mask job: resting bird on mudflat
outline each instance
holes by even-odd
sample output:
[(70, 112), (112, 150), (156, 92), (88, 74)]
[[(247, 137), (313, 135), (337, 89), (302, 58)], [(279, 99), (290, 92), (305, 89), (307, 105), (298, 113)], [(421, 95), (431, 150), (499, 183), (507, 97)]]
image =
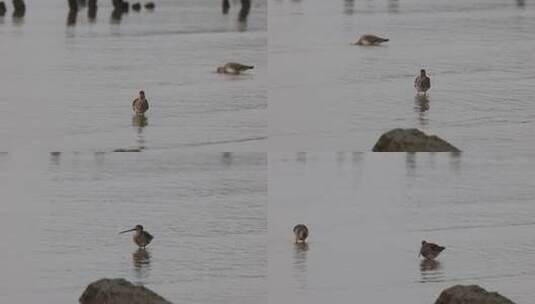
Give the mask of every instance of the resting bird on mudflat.
[(136, 231), (133, 237), (134, 242), (140, 247), (138, 248), (145, 248), (152, 240), (154, 238), (151, 234), (144, 230), (142, 225), (136, 225), (134, 228), (120, 232), (120, 234), (132, 231)]
[(415, 78), (414, 85), (417, 91), (417, 93), (422, 93), (426, 94), (426, 93), (431, 87), (430, 79), (426, 74), (425, 68), (420, 70), (420, 75)]
[(229, 62), (224, 65), (217, 68), (217, 73), (221, 73), (238, 75), (239, 74), (244, 71), (255, 68), (254, 67), (254, 66), (245, 65), (238, 63), (233, 62)]
[(426, 259), (431, 260), (435, 259), (445, 248), (445, 247), (437, 245), (437, 244), (426, 242), (427, 241), (422, 241), (421, 250), (420, 248), (419, 256), (421, 255), (422, 256)]
[(360, 37), (356, 43), (354, 43), (355, 45), (370, 46), (374, 45), (378, 45), (384, 42), (388, 42), (389, 40), (390, 39), (380, 37), (375, 35), (369, 34), (365, 34)]
[(293, 229), (293, 231), (295, 235), (295, 243), (300, 243), (298, 242), (304, 243), (309, 234), (308, 229), (305, 225), (301, 224), (297, 224)]
[(143, 90), (139, 92), (139, 97), (136, 98), (132, 103), (132, 107), (134, 112), (138, 115), (143, 115), (149, 108), (148, 100), (145, 98), (145, 94)]

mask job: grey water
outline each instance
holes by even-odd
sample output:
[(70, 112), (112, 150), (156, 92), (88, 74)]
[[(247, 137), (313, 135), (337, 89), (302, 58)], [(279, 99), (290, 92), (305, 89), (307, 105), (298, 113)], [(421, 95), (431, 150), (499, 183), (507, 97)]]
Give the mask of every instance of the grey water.
[[(99, 1), (96, 18), (89, 18), (87, 7), (79, 11), (73, 24), (68, 25), (68, 2), (61, 0), (26, 0), (26, 14), (23, 19), (11, 19), (11, 2), (6, 17), (0, 17), (0, 119), (0, 151), (16, 150), (101, 152), (128, 148), (170, 150), (262, 151), (267, 133), (267, 36), (267, 6), (264, 0), (253, 1), (247, 20), (239, 20), (240, 2), (232, 1), (228, 14), (222, 14), (221, 1), (203, 0), (158, 0), (154, 11), (129, 12), (117, 20), (112, 17), (111, 1)], [(216, 67), (230, 61), (235, 61), (256, 66), (254, 70), (239, 77), (215, 74)], [(150, 108), (145, 121), (133, 119), (131, 105), (139, 90), (144, 90), (149, 101)]]
[[(535, 3), (531, 1), (497, 0), (471, 0), (437, 1), (415, 0), (326, 1), (318, 0), (270, 0), (268, 13), (269, 23), (269, 103), (270, 109), (269, 148), (286, 151), (370, 151), (381, 134), (393, 128), (418, 128), (428, 133), (439, 135), (464, 151), (526, 152), (535, 149), (535, 141), (530, 140), (535, 129), (535, 98), (534, 81), (535, 59), (533, 52), (535, 45)], [(416, 98), (413, 86), (414, 78), (421, 68), (425, 68), (432, 79), (432, 87), (427, 98)], [(388, 37), (390, 41), (379, 47), (362, 47), (350, 45), (366, 32)]]
[[(0, 263), (0, 303), (35, 303), (44, 300), (48, 303), (75, 303), (90, 282), (103, 278), (122, 278), (147, 287), (174, 303), (267, 303), (267, 257), (266, 253), (267, 205), (266, 153), (174, 153), (148, 150), (143, 153), (55, 153), (48, 155), (29, 157), (14, 153), (0, 155), (0, 196), (2, 200), (0, 211), (0, 229), (2, 236)], [(117, 233), (141, 223), (155, 238), (145, 251), (137, 249), (130, 235)]]
[[(477, 284), (489, 290), (497, 291), (518, 303), (531, 303), (535, 295), (533, 284), (535, 277), (535, 158), (528, 154), (488, 154), (483, 157), (473, 153), (454, 154), (444, 153), (390, 154), (378, 153), (269, 153), (268, 253), (269, 303), (284, 303), (433, 303), (443, 289), (459, 284)], [(418, 256), (421, 240), (439, 243), (447, 248), (435, 262), (422, 262)], [(299, 223), (309, 226), (310, 234), (307, 246), (295, 246), (291, 227)]]

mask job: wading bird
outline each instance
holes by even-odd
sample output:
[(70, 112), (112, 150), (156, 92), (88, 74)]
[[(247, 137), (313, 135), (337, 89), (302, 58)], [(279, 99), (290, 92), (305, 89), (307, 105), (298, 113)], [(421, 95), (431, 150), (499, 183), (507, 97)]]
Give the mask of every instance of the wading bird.
[(138, 115), (143, 115), (149, 108), (148, 100), (145, 98), (145, 94), (143, 90), (139, 92), (139, 97), (136, 98), (132, 103), (132, 107), (134, 112)]
[(122, 234), (128, 232), (135, 231), (135, 233), (133, 237), (133, 241), (141, 248), (144, 248), (152, 241), (153, 237), (151, 234), (144, 230), (142, 225), (136, 225), (134, 228), (120, 232), (120, 234)]
[(437, 244), (426, 242), (427, 241), (422, 241), (421, 250), (420, 248), (419, 256), (421, 255), (422, 256), (426, 259), (431, 260), (435, 259), (445, 248), (445, 247), (437, 245)]
[(218, 67), (217, 69), (217, 73), (232, 74), (237, 75), (244, 71), (255, 68), (253, 67), (255, 66), (244, 65), (239, 63), (229, 62), (231, 63), (227, 63), (223, 66)]
[(301, 224), (297, 224), (293, 229), (293, 231), (295, 235), (295, 243), (304, 243), (309, 234), (308, 229), (305, 225)]
[(417, 93), (421, 93), (426, 94), (426, 93), (431, 87), (430, 79), (426, 74), (425, 68), (420, 70), (420, 75), (415, 78), (414, 85), (417, 91)]
[(369, 34), (365, 34), (360, 37), (356, 43), (354, 43), (355, 45), (368, 46), (378, 45), (384, 42), (388, 42), (389, 40), (390, 39), (380, 37), (375, 35)]

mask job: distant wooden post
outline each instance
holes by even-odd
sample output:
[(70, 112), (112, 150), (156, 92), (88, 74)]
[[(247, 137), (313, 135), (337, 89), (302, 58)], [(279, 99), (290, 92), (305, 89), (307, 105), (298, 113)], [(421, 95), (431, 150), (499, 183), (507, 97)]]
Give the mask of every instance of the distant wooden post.
[(125, 13), (129, 11), (129, 2), (122, 0), (112, 0), (112, 4), (114, 8), (117, 12), (121, 12)]
[(5, 15), (6, 11), (7, 11), (5, 3), (2, 1), (0, 1), (0, 17), (6, 16)]
[(241, 0), (241, 9), (239, 13), (239, 20), (242, 21), (246, 21), (248, 14), (249, 14), (251, 1), (249, 0)]
[(122, 0), (112, 0), (112, 4), (114, 8), (114, 9), (121, 10), (122, 8)]
[(96, 19), (97, 5), (97, 0), (89, 0), (88, 3), (88, 18), (90, 21), (94, 21)]
[(12, 3), (13, 1), (14, 10), (13, 17), (22, 17), (25, 15), (25, 11), (26, 7), (24, 1), (22, 0), (13, 0)]
[(230, 10), (230, 4), (229, 0), (222, 0), (222, 13), (224, 14), (228, 14), (229, 8)]
[(69, 10), (67, 18), (67, 24), (68, 26), (72, 26), (76, 25), (77, 15), (78, 11), (76, 10)]
[(122, 4), (121, 8), (122, 12), (127, 13), (129, 10), (129, 6), (130, 6), (129, 2), (123, 0), (122, 3)]
[(71, 12), (79, 10), (78, 9), (78, 0), (68, 0), (69, 9)]

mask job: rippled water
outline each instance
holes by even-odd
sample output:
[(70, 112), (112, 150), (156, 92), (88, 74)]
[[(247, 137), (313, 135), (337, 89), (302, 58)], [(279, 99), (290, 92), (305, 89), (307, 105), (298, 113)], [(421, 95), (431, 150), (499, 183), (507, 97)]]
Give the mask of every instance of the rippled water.
[[(535, 5), (532, 1), (494, 0), (472, 0), (438, 1), (416, 0), (331, 1), (313, 0), (292, 1), (288, 0), (271, 0), (269, 4), (269, 63), (270, 147), (287, 151), (338, 151), (343, 150), (369, 151), (383, 132), (396, 127), (416, 127), (444, 138), (464, 151), (529, 151), (535, 149), (535, 141), (529, 139), (535, 130), (535, 93), (534, 89)], [(432, 79), (432, 88), (427, 100), (415, 99), (413, 81), (420, 68), (426, 68)], [(391, 38), (390, 42), (380, 47), (361, 47), (350, 45), (362, 33), (373, 33)]]
[[(88, 20), (86, 8), (79, 12), (75, 26), (67, 26), (67, 2), (62, 0), (45, 1), (27, 0), (27, 14), (22, 22), (16, 23), (12, 20), (10, 2), (8, 15), (0, 20), (0, 91), (0, 151), (14, 150), (69, 151), (110, 151), (118, 148), (177, 149), (228, 151), (249, 150), (262, 151), (267, 133), (266, 48), (267, 5), (264, 0), (254, 1), (247, 22), (238, 22), (239, 4), (234, 1), (228, 15), (222, 15), (220, 0), (160, 0), (154, 12), (130, 12), (118, 22), (111, 19), (111, 1), (99, 1), (96, 21)], [(131, 102), (140, 89), (144, 89), (151, 107), (144, 127), (132, 119)], [(254, 70), (239, 77), (227, 77), (215, 73), (216, 66), (229, 61), (234, 61), (255, 65)]]
[[(518, 303), (530, 303), (535, 296), (532, 283), (535, 278), (535, 238), (533, 231), (535, 224), (535, 160), (533, 156), (489, 154), (484, 157), (469, 153), (449, 154), (320, 153), (278, 154), (269, 155), (268, 262), (270, 303), (353, 303), (357, 302), (390, 303), (432, 303), (443, 289), (458, 284), (478, 284), (489, 290), (496, 290)], [(433, 241), (447, 247), (435, 263), (422, 261), (417, 257), (421, 240)], [(307, 247), (294, 245), (291, 229), (297, 223), (306, 223), (311, 231)]]
[[(0, 229), (3, 235), (0, 263), (0, 303), (75, 303), (89, 282), (105, 277), (121, 277), (146, 286), (175, 303), (267, 303), (266, 209), (267, 204), (266, 153), (181, 153), (175, 154), (147, 151), (140, 154), (94, 153), (62, 153), (28, 158), (13, 154), (0, 154), (0, 176), (2, 204), (0, 215)], [(155, 238), (145, 251), (138, 250), (132, 240), (132, 234), (119, 236), (118, 232), (132, 227), (141, 223)]]

